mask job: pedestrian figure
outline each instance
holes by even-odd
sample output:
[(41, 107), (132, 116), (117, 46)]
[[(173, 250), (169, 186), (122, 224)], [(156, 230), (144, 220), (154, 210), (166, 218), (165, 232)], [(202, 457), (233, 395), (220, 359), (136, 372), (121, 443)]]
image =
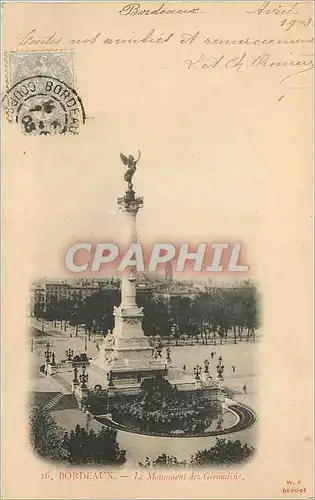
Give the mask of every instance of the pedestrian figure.
[(214, 352), (211, 352), (211, 358), (215, 357), (214, 356)]
[(236, 366), (232, 365), (232, 370), (234, 374), (236, 369), (235, 367)]
[(245, 383), (243, 387), (244, 394), (247, 394), (247, 386)]
[(186, 371), (186, 364), (184, 364), (183, 367), (183, 371)]

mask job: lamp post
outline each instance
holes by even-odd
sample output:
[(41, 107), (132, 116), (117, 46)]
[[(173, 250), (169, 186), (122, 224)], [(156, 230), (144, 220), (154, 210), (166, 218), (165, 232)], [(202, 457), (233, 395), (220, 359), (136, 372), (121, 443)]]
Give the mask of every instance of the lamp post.
[(204, 362), (204, 371), (207, 375), (209, 372), (209, 364), (210, 364), (208, 359), (207, 358)]
[(73, 382), (74, 384), (78, 384), (79, 383), (78, 376), (78, 368), (75, 366), (73, 370), (74, 375)]
[(108, 385), (109, 387), (113, 387), (114, 383), (113, 385), (113, 379), (114, 379), (112, 371), (110, 370), (107, 374)]
[(161, 343), (158, 343), (155, 348), (156, 358), (159, 357), (161, 357), (162, 350), (162, 346)]
[(223, 379), (224, 366), (222, 362), (222, 359), (221, 354), (218, 359), (218, 364), (216, 368), (217, 368), (218, 377), (219, 379)]
[(167, 359), (168, 362), (171, 362), (171, 357), (170, 353), (171, 353), (170, 347), (167, 347), (166, 351)]
[(198, 365), (197, 364), (194, 368), (195, 380), (200, 380), (200, 375), (202, 370), (200, 366)]
[(88, 378), (89, 378), (87, 373), (86, 372), (86, 368), (84, 365), (82, 368), (82, 373), (79, 377), (79, 378), (81, 385), (81, 389), (85, 389), (87, 388), (86, 383), (88, 382)]
[(66, 350), (66, 354), (68, 361), (71, 361), (73, 356), (73, 350), (69, 348), (70, 349)]
[(49, 363), (51, 358), (52, 352), (50, 349), (50, 345), (49, 342), (47, 342), (46, 347), (45, 353), (45, 357), (46, 363)]
[(78, 370), (77, 366), (74, 366), (73, 371), (74, 377), (72, 381), (72, 392), (73, 394), (77, 393), (77, 390), (80, 385), (80, 383), (78, 379)]
[(84, 348), (86, 352), (87, 350), (87, 333), (84, 338)]

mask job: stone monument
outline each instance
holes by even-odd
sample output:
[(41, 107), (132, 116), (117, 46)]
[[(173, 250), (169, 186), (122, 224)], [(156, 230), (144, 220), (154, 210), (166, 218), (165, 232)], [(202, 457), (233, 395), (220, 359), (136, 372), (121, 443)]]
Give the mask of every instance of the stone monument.
[[(141, 381), (145, 378), (155, 377), (157, 375), (167, 376), (163, 360), (153, 358), (153, 349), (150, 345), (149, 338), (145, 336), (142, 327), (142, 322), (144, 315), (143, 308), (138, 307), (136, 300), (136, 284), (137, 280), (134, 270), (123, 274), (121, 280), (121, 302), (119, 306), (114, 308), (115, 326), (112, 334), (108, 334), (101, 346), (98, 354), (92, 363), (107, 372), (111, 377), (106, 377), (110, 382), (111, 391), (128, 392), (133, 388), (136, 392), (140, 389)], [(137, 160), (132, 155), (128, 157), (123, 154), (119, 155), (126, 168), (124, 179), (127, 183), (127, 189), (124, 196), (118, 198), (117, 202), (125, 217), (125, 225), (127, 230), (126, 245), (137, 242), (137, 231), (136, 220), (139, 209), (143, 206), (143, 198), (136, 196), (132, 182), (140, 157), (140, 152)]]

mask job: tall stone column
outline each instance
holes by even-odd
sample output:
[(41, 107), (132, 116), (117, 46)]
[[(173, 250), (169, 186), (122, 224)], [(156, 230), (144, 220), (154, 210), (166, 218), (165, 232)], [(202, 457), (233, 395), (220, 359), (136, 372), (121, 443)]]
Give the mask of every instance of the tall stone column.
[[(123, 274), (121, 281), (121, 302), (119, 306), (114, 308), (115, 324), (113, 334), (108, 335), (101, 346), (99, 354), (93, 359), (93, 364), (106, 370), (111, 381), (110, 390), (128, 393), (130, 389), (138, 391), (144, 378), (167, 375), (162, 359), (154, 359), (153, 354), (153, 349), (150, 345), (149, 338), (145, 336), (142, 328), (143, 312), (142, 307), (138, 307), (136, 299), (136, 277), (134, 269)], [(123, 197), (118, 198), (117, 202), (125, 217), (125, 244), (127, 249), (133, 243), (137, 242), (137, 227), (136, 222), (138, 211), (143, 205), (143, 198), (136, 197), (132, 182), (138, 160), (131, 156), (121, 155), (121, 159), (127, 168), (124, 175), (124, 179), (127, 183), (128, 188)]]
[[(133, 243), (137, 242), (137, 224), (136, 220), (138, 211), (143, 205), (143, 199), (134, 197), (133, 202), (128, 202), (128, 190), (125, 196), (117, 200), (118, 205), (124, 214), (125, 222), (124, 226), (125, 232), (124, 230), (125, 235), (124, 244), (128, 247)], [(121, 280), (121, 307), (132, 307), (136, 306), (136, 281), (134, 278), (134, 273), (130, 271), (125, 272)]]
[[(125, 271), (121, 280), (121, 303), (119, 307), (114, 309), (115, 322), (114, 335), (118, 341), (118, 346), (122, 344), (119, 340), (121, 338), (137, 338), (144, 337), (142, 326), (143, 313), (142, 308), (139, 308), (136, 302), (136, 278), (134, 270)], [(133, 243), (137, 242), (137, 232), (136, 219), (138, 211), (143, 205), (143, 199), (135, 196), (133, 189), (128, 189), (124, 197), (118, 198), (118, 205), (125, 215), (126, 239), (124, 242), (128, 248)]]

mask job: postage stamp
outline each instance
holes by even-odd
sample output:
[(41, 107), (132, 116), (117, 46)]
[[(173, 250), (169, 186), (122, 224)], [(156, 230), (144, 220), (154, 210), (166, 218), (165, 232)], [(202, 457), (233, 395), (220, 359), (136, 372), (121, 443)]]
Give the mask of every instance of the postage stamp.
[(75, 90), (62, 81), (56, 78), (43, 75), (36, 76), (23, 79), (11, 87), (8, 91), (3, 100), (3, 105), (7, 115), (8, 120), (12, 123), (18, 123), (23, 133), (33, 135), (72, 134), (78, 134), (80, 124), (85, 124), (85, 113), (82, 101)]
[(69, 86), (75, 88), (74, 55), (72, 52), (15, 52), (6, 52), (7, 84), (7, 90), (11, 88), (17, 83), (26, 78), (38, 75), (43, 75), (59, 79)]
[(19, 124), (23, 133), (33, 135), (70, 134), (78, 134), (80, 124), (85, 124), (85, 113), (82, 101), (74, 88), (75, 83), (73, 53), (69, 52), (7, 52), (6, 56), (7, 60), (7, 92), (3, 100), (3, 105), (9, 122)]

